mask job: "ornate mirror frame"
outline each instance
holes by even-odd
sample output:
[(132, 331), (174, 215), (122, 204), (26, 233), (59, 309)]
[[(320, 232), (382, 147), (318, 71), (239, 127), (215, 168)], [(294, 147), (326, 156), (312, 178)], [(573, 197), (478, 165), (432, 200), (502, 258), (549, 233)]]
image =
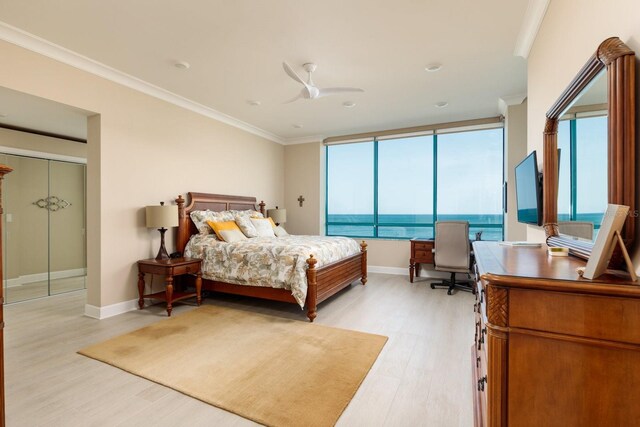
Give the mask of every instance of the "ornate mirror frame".
[(544, 137), (543, 225), (549, 246), (566, 246), (572, 249), (572, 253), (587, 259), (592, 246), (581, 244), (577, 247), (574, 239), (560, 235), (558, 231), (557, 207), (558, 187), (558, 166), (557, 143), (558, 123), (561, 115), (603, 69), (607, 69), (608, 123), (608, 203), (630, 206), (630, 214), (625, 223), (622, 234), (625, 244), (629, 249), (635, 238), (635, 104), (635, 54), (616, 36), (603, 41), (596, 51), (546, 114)]

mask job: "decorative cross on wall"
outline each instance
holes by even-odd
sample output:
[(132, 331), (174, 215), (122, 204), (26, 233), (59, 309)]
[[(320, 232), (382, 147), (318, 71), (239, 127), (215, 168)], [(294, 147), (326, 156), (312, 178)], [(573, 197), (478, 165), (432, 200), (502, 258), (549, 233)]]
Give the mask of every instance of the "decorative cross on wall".
[(303, 205), (303, 201), (304, 203), (305, 199), (301, 194), (297, 200), (298, 202), (299, 200), (299, 206), (302, 207)]

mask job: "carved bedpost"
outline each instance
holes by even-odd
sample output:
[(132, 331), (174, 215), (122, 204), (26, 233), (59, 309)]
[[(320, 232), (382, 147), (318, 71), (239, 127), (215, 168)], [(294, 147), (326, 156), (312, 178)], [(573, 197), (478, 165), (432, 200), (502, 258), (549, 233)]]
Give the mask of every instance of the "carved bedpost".
[(363, 240), (360, 245), (361, 249), (362, 256), (361, 261), (362, 264), (361, 267), (362, 274), (361, 281), (363, 285), (366, 285), (367, 279), (367, 243)]
[(317, 315), (317, 271), (315, 267), (317, 261), (312, 254), (306, 261), (308, 265), (307, 274), (307, 281), (308, 285), (306, 302), (308, 311), (307, 316), (312, 323)]
[(266, 213), (265, 208), (266, 205), (264, 201), (262, 201), (259, 203), (260, 213), (262, 213), (264, 217), (266, 217)]
[(185, 200), (180, 194), (175, 201), (178, 206), (178, 216), (179, 220), (178, 229), (178, 235), (176, 241), (176, 250), (182, 253), (185, 248), (189, 238), (189, 218), (185, 214)]

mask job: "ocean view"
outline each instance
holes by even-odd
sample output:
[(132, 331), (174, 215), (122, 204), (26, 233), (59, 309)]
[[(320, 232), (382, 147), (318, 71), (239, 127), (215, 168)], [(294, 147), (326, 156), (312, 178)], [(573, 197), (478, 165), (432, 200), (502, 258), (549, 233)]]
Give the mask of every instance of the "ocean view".
[[(394, 239), (429, 238), (434, 238), (433, 221), (433, 215), (379, 215), (378, 222), (378, 232), (377, 237)], [(469, 237), (474, 241), (476, 233), (482, 231), (481, 239), (498, 241), (503, 240), (503, 214), (484, 214), (450, 215), (438, 215), (438, 220), (447, 221), (462, 220), (470, 222)], [(374, 237), (373, 215), (328, 215), (327, 234), (355, 237)], [(595, 230), (599, 229), (603, 213), (578, 214), (576, 220), (593, 222)], [(567, 221), (570, 216), (561, 214), (558, 221)]]
[[(423, 238), (434, 238), (433, 224), (434, 220), (433, 215), (408, 215), (389, 214), (378, 216), (378, 238), (389, 238), (408, 239), (416, 237)], [(374, 237), (373, 215), (328, 215), (327, 235), (339, 235), (355, 237)], [(503, 214), (484, 214), (450, 215), (442, 214), (436, 219), (445, 221), (462, 220), (470, 222), (470, 239), (475, 239), (476, 232), (482, 231), (482, 240), (503, 240), (502, 222)]]

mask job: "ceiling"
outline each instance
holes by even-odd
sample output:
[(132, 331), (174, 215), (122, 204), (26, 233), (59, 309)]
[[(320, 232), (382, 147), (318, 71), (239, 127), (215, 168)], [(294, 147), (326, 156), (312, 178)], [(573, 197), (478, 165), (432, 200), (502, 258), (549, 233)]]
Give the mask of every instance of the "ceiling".
[[(187, 0), (183, 1), (145, 0), (118, 2), (91, 0), (2, 0), (0, 4), (0, 21), (163, 89), (272, 135), (281, 142), (293, 142), (312, 137), (322, 137), (494, 116), (499, 115), (498, 98), (526, 93), (526, 60), (513, 54), (527, 8), (528, 0), (443, 0), (326, 0), (322, 2), (307, 0)], [(364, 88), (364, 93), (346, 94), (282, 104), (299, 93), (301, 86), (284, 73), (282, 61), (286, 61), (303, 76), (302, 63), (317, 63), (313, 81), (320, 87), (353, 86)], [(426, 72), (424, 67), (434, 63), (443, 64), (439, 72)], [(177, 61), (187, 61), (192, 67), (183, 70), (174, 66)], [(342, 107), (345, 101), (355, 102), (354, 108)], [(448, 107), (438, 108), (434, 104), (448, 101)], [(261, 101), (259, 106), (250, 105), (249, 100)]]

